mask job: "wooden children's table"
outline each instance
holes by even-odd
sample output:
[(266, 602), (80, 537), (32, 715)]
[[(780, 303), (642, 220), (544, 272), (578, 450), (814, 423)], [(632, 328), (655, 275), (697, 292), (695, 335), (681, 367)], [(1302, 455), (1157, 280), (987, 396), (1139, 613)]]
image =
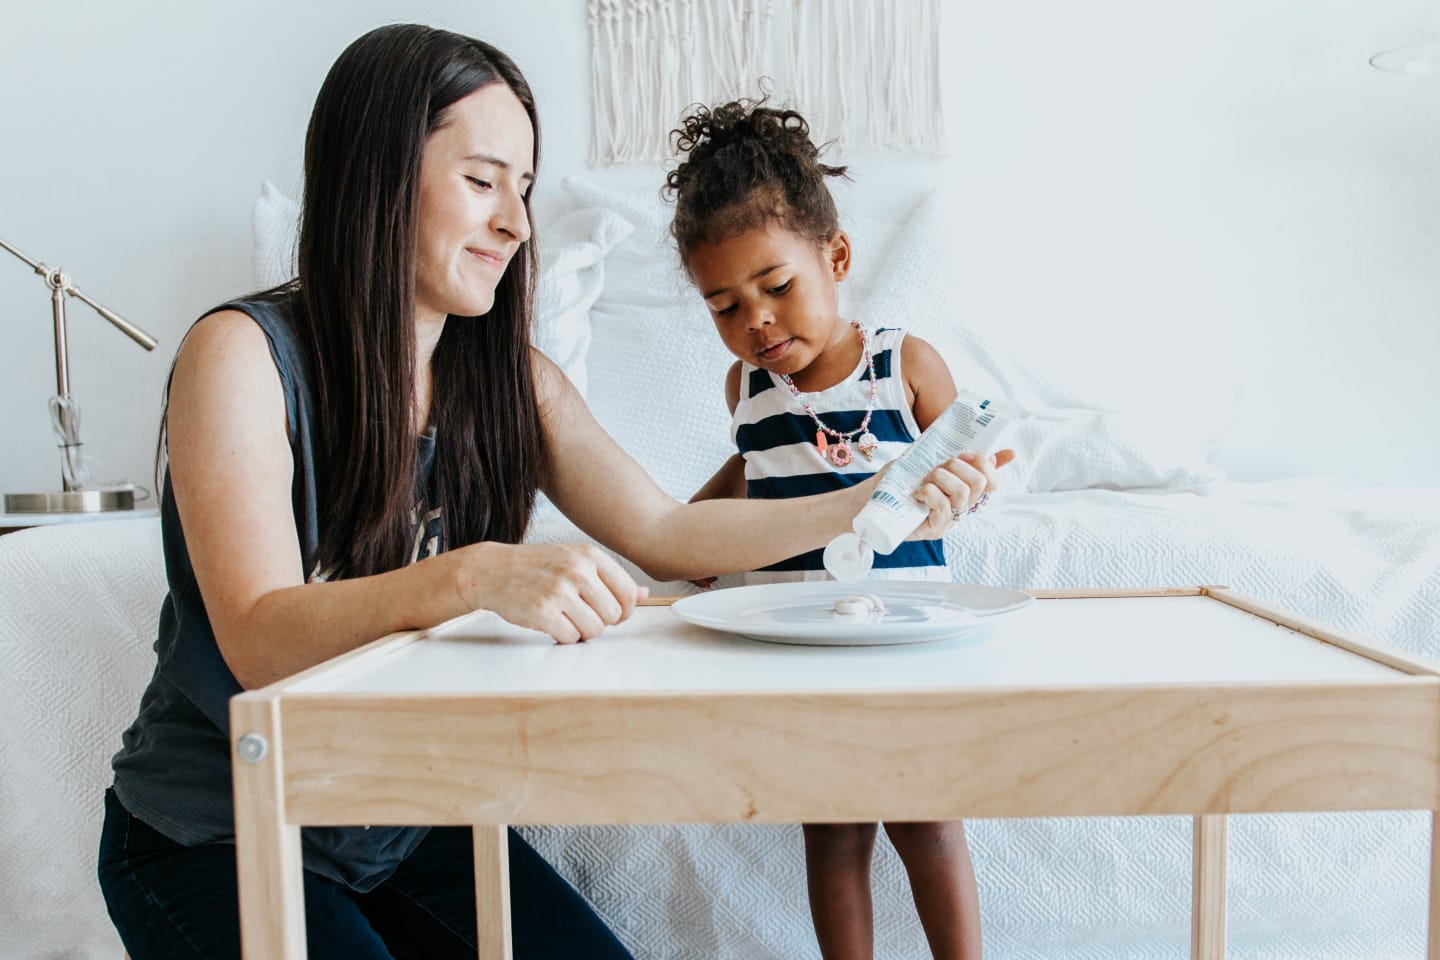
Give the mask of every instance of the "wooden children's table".
[[(663, 604), (639, 608), (631, 619), (587, 643), (563, 647), (482, 611), (427, 631), (394, 635), (230, 702), (243, 952), (251, 960), (301, 960), (305, 954), (300, 825), (466, 825), (473, 826), (481, 960), (510, 958), (506, 824), (809, 822), (1177, 814), (1194, 816), (1192, 957), (1213, 960), (1224, 956), (1226, 815), (1232, 813), (1390, 809), (1440, 810), (1440, 675), (1435, 664), (1350, 637), (1217, 586), (1143, 591), (1035, 591), (1039, 603), (997, 619), (982, 638), (885, 647), (823, 648), (765, 644), (688, 625)], [(1432, 839), (1428, 958), (1440, 960), (1440, 856)]]

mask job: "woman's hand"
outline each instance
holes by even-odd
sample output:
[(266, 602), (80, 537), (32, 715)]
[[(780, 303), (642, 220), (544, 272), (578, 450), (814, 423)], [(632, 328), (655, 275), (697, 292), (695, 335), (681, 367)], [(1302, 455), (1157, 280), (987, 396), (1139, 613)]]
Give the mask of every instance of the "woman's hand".
[(977, 503), (983, 497), (997, 488), (996, 472), (1015, 458), (1015, 450), (1004, 449), (988, 455), (964, 453), (941, 464), (930, 473), (915, 494), (916, 501), (928, 510), (927, 519), (906, 539), (925, 540), (940, 538), (952, 523)]
[(626, 570), (610, 555), (596, 546), (580, 544), (511, 544), (484, 543), (468, 549), (475, 555), (467, 564), (460, 587), (463, 602), (471, 609), (490, 609), (510, 623), (542, 632), (563, 644), (595, 638), (608, 626), (628, 620), (636, 604), (648, 596), (648, 588), (638, 586)]
[[(925, 540), (940, 538), (951, 524), (997, 486), (996, 471), (1015, 459), (1015, 451), (1007, 448), (988, 455), (964, 453), (941, 464), (930, 473), (914, 495), (916, 501), (928, 510), (927, 519), (906, 539)], [(869, 499), (888, 465), (868, 480), (852, 488), (854, 496)], [(717, 578), (709, 577), (689, 581), (702, 589), (709, 589)]]

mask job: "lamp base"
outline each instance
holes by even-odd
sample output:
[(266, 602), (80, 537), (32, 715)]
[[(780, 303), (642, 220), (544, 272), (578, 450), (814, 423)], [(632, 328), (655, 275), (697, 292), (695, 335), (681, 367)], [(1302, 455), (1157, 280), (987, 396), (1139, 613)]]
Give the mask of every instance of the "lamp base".
[(135, 509), (134, 490), (130, 488), (120, 488), (54, 492), (5, 494), (4, 499), (5, 512), (15, 514), (94, 513)]

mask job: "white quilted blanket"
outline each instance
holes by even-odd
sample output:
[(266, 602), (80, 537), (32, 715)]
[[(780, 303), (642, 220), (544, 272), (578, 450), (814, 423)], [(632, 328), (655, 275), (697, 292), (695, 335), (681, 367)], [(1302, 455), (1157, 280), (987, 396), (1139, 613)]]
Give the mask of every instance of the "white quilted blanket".
[[(1223, 584), (1367, 637), (1440, 659), (1440, 489), (1372, 489), (1317, 480), (1266, 484), (1221, 484), (1211, 495), (1078, 491), (1004, 496), (954, 528), (950, 552), (956, 580), (1035, 588)], [(1170, 817), (980, 821), (969, 826), (981, 897), (987, 956), (996, 960), (1154, 960), (1189, 957), (1190, 820)], [(748, 826), (721, 827), (549, 828), (529, 832), (541, 850), (577, 880), (640, 956), (658, 958), (813, 958), (798, 827)], [(1423, 957), (1430, 818), (1413, 812), (1232, 817), (1230, 833), (1229, 956), (1238, 960), (1397, 960)], [(874, 867), (878, 958), (928, 957), (899, 860), (881, 838)], [(537, 538), (570, 539), (576, 533), (553, 511), (538, 523)]]
[(153, 647), (165, 585), (159, 521), (145, 518), (36, 528), (0, 537), (0, 731), (0, 922), (0, 956), (10, 960), (118, 960), (124, 953), (108, 920), (95, 876), (104, 788), (111, 782), (109, 762), (138, 707), (140, 695), (154, 667)]
[[(0, 956), (12, 960), (116, 958), (119, 954), (94, 883), (94, 852), (108, 763), (152, 665), (151, 645), (164, 581), (155, 522), (127, 521), (35, 530), (0, 537), (0, 919)], [(1100, 490), (1010, 495), (957, 526), (952, 554), (959, 579), (1029, 587), (1062, 587), (1225, 583), (1266, 600), (1428, 656), (1440, 658), (1440, 489), (1382, 490), (1307, 482), (1257, 485), (1224, 484), (1208, 495), (1126, 493)], [(972, 822), (970, 828), (985, 921), (987, 956), (994, 960), (1188, 957), (1189, 820), (1156, 818)], [(814, 958), (796, 826), (542, 828), (529, 835), (594, 901), (640, 958)], [(1233, 817), (1231, 829), (1230, 956), (1244, 960), (1398, 960), (1423, 957), (1429, 821), (1422, 813)], [(897, 859), (882, 839), (874, 871), (880, 958), (927, 957)], [(570, 539), (576, 534), (552, 509), (536, 519), (535, 539)]]

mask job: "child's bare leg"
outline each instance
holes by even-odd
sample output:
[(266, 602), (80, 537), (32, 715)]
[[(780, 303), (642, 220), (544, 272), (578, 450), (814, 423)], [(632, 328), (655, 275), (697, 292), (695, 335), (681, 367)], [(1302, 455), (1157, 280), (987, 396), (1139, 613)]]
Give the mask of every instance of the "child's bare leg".
[(824, 960), (870, 960), (873, 956), (873, 924), (870, 882), (870, 865), (877, 827), (872, 824), (804, 824), (804, 833), (809, 901), (818, 943)]
[(916, 908), (935, 960), (981, 960), (982, 944), (978, 895), (974, 872), (962, 821), (915, 823), (886, 823), (885, 828), (907, 871)]

